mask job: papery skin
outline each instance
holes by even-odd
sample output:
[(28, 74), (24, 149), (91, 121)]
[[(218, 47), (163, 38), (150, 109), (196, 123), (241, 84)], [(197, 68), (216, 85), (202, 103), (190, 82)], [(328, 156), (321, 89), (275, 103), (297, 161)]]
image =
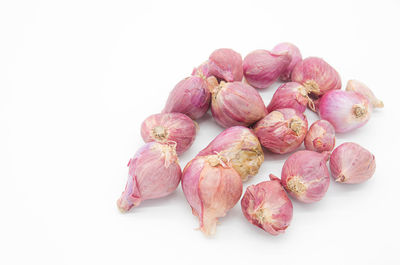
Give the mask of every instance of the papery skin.
[(330, 122), (334, 126), (336, 133), (341, 133), (351, 131), (364, 125), (370, 118), (372, 111), (372, 106), (366, 98), (360, 94), (350, 91), (336, 90), (328, 93), (323, 96), (319, 104), (319, 114), (321, 118)]
[(347, 142), (342, 144), (335, 149), (332, 153), (330, 160), (330, 167), (332, 175), (336, 182), (344, 183), (349, 184), (354, 184), (361, 183), (371, 178), (374, 173), (376, 168), (376, 164), (374, 155), (364, 148), (357, 144), (351, 142)]
[(326, 163), (329, 158), (329, 152), (320, 153), (303, 149), (302, 151), (298, 151), (291, 155), (285, 162), (282, 169), (281, 178), (281, 183), (289, 194), (298, 200), (305, 203), (312, 203), (321, 200), (327, 191), (329, 186), (330, 181), (329, 172)]
[(254, 131), (263, 146), (272, 152), (280, 154), (288, 153), (298, 148), (303, 141), (307, 132), (308, 124), (305, 115), (291, 108), (274, 110), (254, 125)]
[(296, 64), (302, 60), (302, 56), (300, 51), (298, 47), (291, 43), (286, 42), (276, 45), (271, 51), (271, 52), (277, 54), (281, 54), (287, 52), (287, 53), (290, 57), (290, 62), (287, 67), (285, 71), (279, 76), (281, 80), (286, 82), (291, 80), (291, 74)]
[(125, 212), (138, 205), (145, 200), (158, 198), (166, 196), (172, 193), (177, 187), (180, 181), (182, 174), (181, 169), (178, 162), (178, 158), (174, 146), (155, 142), (151, 142), (146, 144), (137, 151), (133, 158), (129, 161), (128, 165), (129, 169), (128, 174), (128, 179), (124, 191), (118, 200), (117, 205), (121, 212)]
[(248, 83), (252, 86), (256, 88), (267, 88), (278, 79), (287, 68), (291, 60), (291, 59), (287, 52), (283, 53), (276, 54), (266, 50), (255, 50), (246, 56), (243, 61), (243, 72), (246, 79)]
[(226, 83), (221, 81), (220, 85), (216, 87), (212, 92), (212, 97), (211, 108), (212, 114), (217, 123), (224, 127), (241, 126), (248, 126), (256, 122), (262, 118), (267, 114), (266, 108), (262, 99), (258, 91), (249, 85), (241, 82), (236, 82)]
[(231, 49), (226, 48), (222, 48), (214, 51), (210, 56), (208, 62), (208, 74), (219, 78), (224, 80), (228, 82), (238, 81), (242, 81), (243, 77), (243, 73), (242, 58), (240, 54), (235, 51)]
[(161, 113), (159, 114), (155, 114), (150, 116), (144, 120), (141, 126), (141, 136), (145, 142), (150, 142), (155, 141), (163, 143), (169, 143), (173, 142), (176, 143), (176, 153), (181, 154), (187, 150), (191, 146), (195, 139), (197, 130), (197, 124), (190, 118), (186, 115), (181, 113)]
[(363, 83), (359, 81), (355, 80), (349, 80), (346, 87), (346, 91), (351, 91), (356, 92), (362, 95), (368, 99), (375, 109), (376, 108), (382, 108), (384, 107), (384, 103), (375, 96), (371, 89), (370, 89)]
[(221, 133), (204, 149), (197, 156), (203, 156), (217, 154), (225, 158), (232, 167), (240, 174), (242, 181), (246, 181), (248, 178), (257, 174), (260, 167), (264, 160), (264, 154), (260, 142), (256, 136), (249, 128), (242, 126), (234, 126), (225, 130)]
[(336, 90), (341, 88), (341, 80), (339, 75), (337, 71), (331, 66), (321, 58), (313, 57), (309, 57), (297, 63), (292, 72), (291, 76), (291, 80), (299, 83), (303, 85), (306, 89), (310, 95), (318, 97), (332, 90)]
[(277, 109), (288, 108), (292, 108), (296, 110), (301, 113), (304, 113), (308, 104), (310, 100), (308, 97), (307, 92), (304, 87), (300, 84), (295, 82), (289, 82), (285, 83), (278, 87), (271, 100), (271, 101), (267, 107), (267, 111), (270, 112)]
[(188, 163), (183, 171), (182, 182), (182, 188), (186, 198), (192, 209), (192, 213), (199, 218), (200, 225), (200, 229), (204, 234), (209, 235), (215, 234), (216, 226), (218, 218), (225, 216), (228, 211), (239, 201), (242, 193), (242, 182), (239, 174), (225, 163), (222, 158), (217, 155), (212, 155), (208, 156), (198, 156)]
[(332, 151), (335, 145), (335, 130), (333, 126), (328, 121), (324, 120), (318, 120), (311, 125), (306, 135), (304, 142), (305, 146), (307, 150), (319, 152), (328, 151)]
[(291, 201), (287, 195), (278, 178), (271, 174), (270, 176), (271, 180), (262, 182), (248, 187), (241, 201), (241, 206), (243, 214), (249, 222), (259, 227), (272, 235), (278, 235), (284, 232), (290, 224), (293, 213), (293, 206)]
[(165, 106), (163, 113), (179, 112), (185, 114), (193, 119), (199, 119), (206, 113), (209, 108), (210, 104), (210, 96), (209, 85), (208, 80), (203, 77), (194, 75), (184, 79), (178, 83), (170, 93)]

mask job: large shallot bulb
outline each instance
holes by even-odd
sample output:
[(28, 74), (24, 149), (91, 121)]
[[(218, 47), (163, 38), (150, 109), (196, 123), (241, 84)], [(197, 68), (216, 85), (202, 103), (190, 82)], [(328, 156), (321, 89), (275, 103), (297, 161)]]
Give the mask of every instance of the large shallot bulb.
[(225, 158), (228, 162), (240, 175), (243, 181), (246, 181), (250, 177), (256, 175), (264, 159), (264, 154), (260, 142), (253, 132), (249, 128), (242, 126), (234, 126), (225, 130), (221, 133), (204, 149), (197, 156), (203, 156), (217, 154)]
[(146, 144), (136, 152), (133, 158), (129, 161), (128, 165), (129, 169), (128, 174), (128, 178), (125, 189), (117, 202), (118, 207), (121, 212), (125, 212), (132, 208), (138, 206), (143, 200), (159, 198), (166, 196), (172, 193), (177, 187), (180, 181), (182, 173), (178, 162), (178, 158), (175, 150), (175, 146), (155, 142), (151, 142)]
[(186, 198), (192, 209), (192, 213), (199, 218), (200, 226), (200, 230), (207, 235), (214, 235), (218, 218), (225, 216), (228, 211), (237, 203), (241, 196), (242, 192), (242, 182), (239, 174), (232, 168), (227, 165), (225, 159), (217, 155), (211, 155), (209, 156), (198, 156), (187, 164), (183, 172), (182, 181), (182, 188)]
[(329, 92), (322, 97), (319, 106), (319, 112), (321, 119), (328, 120), (334, 127), (336, 132), (341, 133), (351, 131), (364, 125), (370, 118), (372, 111), (372, 107), (367, 98), (356, 92), (339, 90), (336, 90)]
[(332, 153), (330, 160), (330, 167), (333, 178), (338, 182), (342, 183), (351, 184), (360, 183), (365, 181), (371, 178), (375, 171), (376, 166), (375, 159), (374, 155), (364, 148), (359, 145), (355, 143), (348, 142), (342, 144), (335, 149)]

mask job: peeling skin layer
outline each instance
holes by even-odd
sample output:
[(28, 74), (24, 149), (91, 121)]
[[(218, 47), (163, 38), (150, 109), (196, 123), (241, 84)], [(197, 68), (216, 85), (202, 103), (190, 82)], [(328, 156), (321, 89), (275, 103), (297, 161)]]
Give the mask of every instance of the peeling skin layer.
[(229, 167), (221, 160), (221, 163), (215, 163), (216, 159), (218, 160), (223, 158), (213, 155), (211, 156), (199, 156), (192, 160), (184, 169), (182, 181), (182, 187), (186, 198), (192, 208), (192, 213), (199, 218), (200, 224), (200, 230), (207, 235), (214, 235), (218, 218), (225, 216), (228, 211), (237, 203), (242, 193), (242, 183), (239, 175), (234, 169)]
[(349, 91), (335, 90), (324, 95), (321, 99), (319, 106), (320, 118), (329, 121), (334, 127), (336, 132), (341, 133), (350, 131), (358, 128), (364, 125), (370, 118), (372, 111), (372, 107), (367, 99), (360, 94)]
[(375, 157), (369, 151), (357, 144), (348, 142), (349, 143), (344, 143), (336, 148), (332, 153), (330, 161), (330, 167), (333, 178), (338, 182), (352, 184), (360, 183), (365, 181), (371, 178), (375, 171), (376, 166)]
[(248, 221), (273, 235), (277, 235), (284, 232), (289, 225), (292, 218), (293, 211), (293, 207), (291, 202), (279, 181), (279, 180), (263, 181), (256, 185), (252, 185), (248, 187), (241, 201), (242, 211)]
[(250, 129), (242, 126), (234, 126), (225, 130), (221, 133), (204, 149), (197, 155), (199, 156), (212, 155), (217, 153), (226, 159), (231, 166), (239, 173), (243, 181), (247, 180), (248, 178), (257, 174), (261, 165), (264, 160), (264, 156), (261, 145), (258, 139)]
[(152, 142), (148, 143), (138, 150), (134, 157), (130, 160), (128, 166), (129, 166), (128, 179), (125, 189), (117, 203), (118, 207), (123, 213), (134, 207), (139, 205), (143, 200), (152, 199), (163, 197), (168, 195), (174, 191), (178, 185), (181, 177), (181, 169), (178, 163), (178, 159), (174, 147), (168, 145)]
[(163, 113), (161, 114), (156, 114), (152, 115), (145, 119), (141, 126), (141, 134), (144, 141), (147, 142), (155, 141), (165, 143), (171, 142), (176, 144), (176, 150), (178, 154), (181, 154), (187, 150), (192, 144), (195, 138), (197, 130), (196, 123), (191, 119), (187, 116), (181, 113)]
[(263, 118), (266, 114), (266, 109), (263, 101), (257, 90), (250, 86), (241, 82), (235, 82), (229, 83), (221, 82), (220, 86), (212, 92), (212, 98), (211, 109), (213, 116), (217, 123), (226, 128), (234, 126), (248, 126)]
[(280, 109), (273, 111), (255, 124), (254, 131), (263, 146), (272, 152), (282, 154), (290, 152), (298, 148), (303, 141), (307, 131), (308, 125), (306, 117), (302, 114), (293, 109), (288, 108), (284, 109)]
[(285, 162), (282, 169), (282, 184), (290, 195), (303, 202), (308, 203), (319, 201), (325, 194), (329, 186), (330, 181), (328, 167), (327, 169), (326, 162), (330, 154), (326, 152), (322, 153), (312, 152), (314, 151), (302, 150), (304, 151), (299, 151), (291, 155)]

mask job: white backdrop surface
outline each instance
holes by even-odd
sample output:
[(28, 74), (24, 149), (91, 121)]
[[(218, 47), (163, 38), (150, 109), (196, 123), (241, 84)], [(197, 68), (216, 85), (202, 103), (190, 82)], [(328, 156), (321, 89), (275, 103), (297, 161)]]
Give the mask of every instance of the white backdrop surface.
[[(399, 51), (400, 1), (388, 1), (150, 1), (0, 1), (0, 264), (399, 264), (400, 210), (398, 197), (400, 184), (398, 154), (399, 146)], [(337, 144), (349, 141), (358, 142), (376, 155), (377, 169), (373, 179), (361, 185), (348, 186), (332, 183), (323, 201), (309, 205), (294, 202), (294, 217), (285, 234), (274, 237), (247, 222), (238, 204), (221, 220), (214, 237), (208, 238), (195, 229), (198, 223), (184, 197), (180, 186), (170, 197), (146, 202), (125, 215), (118, 212), (115, 203), (125, 184), (128, 160), (143, 143), (139, 131), (141, 122), (148, 116), (161, 110), (171, 89), (216, 48), (230, 47), (245, 55), (256, 48), (270, 49), (283, 40), (297, 44), (304, 56), (321, 56), (338, 70), (345, 86), (348, 79), (358, 79), (368, 84), (385, 103), (385, 108), (375, 111), (367, 125), (351, 133), (337, 135)], [(182, 168), (223, 129), (217, 126), (210, 114), (199, 121), (200, 128), (195, 144), (179, 159)], [(286, 155), (280, 156), (267, 153), (259, 174), (245, 183), (245, 187), (266, 179), (269, 173), (279, 174)], [(267, 104), (278, 84), (259, 92)], [(317, 119), (316, 114), (306, 111), (310, 123)]]

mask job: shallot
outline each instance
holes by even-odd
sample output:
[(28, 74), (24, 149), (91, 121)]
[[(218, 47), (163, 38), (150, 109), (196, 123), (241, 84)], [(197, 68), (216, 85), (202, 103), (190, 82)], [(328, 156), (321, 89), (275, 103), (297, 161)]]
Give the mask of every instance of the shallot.
[(333, 126), (329, 122), (325, 120), (318, 120), (311, 125), (306, 135), (304, 142), (305, 146), (307, 150), (319, 152), (328, 151), (332, 151), (335, 145), (335, 130)]
[(194, 121), (184, 114), (180, 113), (162, 113), (160, 114), (155, 114), (150, 116), (144, 120), (141, 126), (141, 133), (142, 137), (145, 142), (157, 141), (163, 143), (172, 142), (176, 142), (176, 153), (181, 154), (187, 150), (192, 144), (195, 138), (197, 129), (197, 125)]
[(366, 97), (370, 102), (373, 106), (375, 108), (382, 108), (384, 107), (384, 103), (376, 97), (372, 91), (363, 83), (359, 81), (355, 80), (349, 80), (346, 87), (346, 91), (353, 91), (358, 93)]
[(284, 232), (289, 225), (293, 214), (293, 205), (282, 186), (278, 178), (271, 174), (270, 177), (271, 181), (265, 181), (248, 187), (241, 201), (242, 212), (248, 221), (273, 235), (277, 235)]
[(128, 165), (129, 169), (128, 174), (128, 178), (125, 189), (117, 202), (117, 205), (121, 212), (125, 212), (138, 205), (145, 200), (163, 197), (169, 195), (176, 189), (180, 181), (182, 173), (179, 165), (177, 156), (174, 145), (163, 144), (155, 142), (151, 142), (146, 144), (136, 152), (133, 158), (129, 161)]
[(225, 130), (221, 133), (204, 149), (197, 156), (203, 156), (217, 154), (225, 158), (232, 167), (240, 174), (242, 181), (246, 181), (250, 177), (256, 175), (264, 159), (263, 151), (260, 143), (258, 139), (255, 135), (249, 128), (241, 126), (234, 126)]
[(327, 191), (329, 186), (330, 181), (329, 172), (326, 163), (329, 158), (329, 152), (318, 153), (313, 151), (303, 150), (291, 155), (285, 162), (282, 169), (281, 178), (282, 184), (291, 196), (304, 203), (312, 203), (321, 200)]
[(270, 112), (277, 109), (288, 108), (292, 108), (302, 113), (306, 110), (307, 105), (312, 101), (308, 96), (306, 89), (301, 84), (294, 82), (290, 82), (280, 85), (274, 94), (271, 101), (267, 107), (267, 111)]
[(330, 160), (330, 167), (332, 175), (336, 182), (344, 183), (349, 184), (354, 184), (363, 182), (371, 178), (375, 172), (376, 164), (374, 155), (364, 148), (357, 144), (351, 142), (347, 142), (342, 144), (335, 149), (332, 153)]
[(323, 95), (319, 104), (319, 113), (321, 118), (330, 122), (334, 127), (336, 132), (341, 133), (351, 131), (364, 125), (370, 118), (372, 111), (372, 107), (367, 98), (356, 92), (339, 90), (335, 90)]
[(305, 115), (291, 108), (285, 108), (272, 111), (255, 125), (254, 131), (263, 146), (272, 152), (280, 154), (288, 153), (298, 148), (303, 141), (307, 132), (308, 124)]
[(252, 52), (245, 57), (243, 61), (243, 72), (246, 79), (248, 83), (252, 86), (256, 88), (267, 88), (281, 76), (287, 68), (290, 62), (291, 58), (288, 54), (288, 52), (279, 53), (275, 53), (265, 50), (257, 50)]
[(218, 155), (210, 155), (208, 156), (198, 156), (187, 164), (183, 171), (182, 182), (182, 188), (186, 198), (192, 209), (192, 213), (199, 218), (200, 226), (200, 230), (207, 235), (214, 235), (218, 218), (225, 216), (228, 211), (237, 203), (241, 196), (242, 192), (242, 182), (239, 174), (232, 168), (227, 165), (225, 159)]
[(291, 79), (291, 73), (294, 68), (296, 64), (302, 60), (302, 56), (298, 47), (293, 44), (286, 42), (285, 43), (281, 43), (275, 46), (271, 51), (272, 53), (276, 53), (277, 54), (287, 52), (290, 57), (290, 62), (285, 71), (280, 75), (280, 79), (283, 81), (290, 81)]
[(209, 70), (209, 74), (214, 75), (214, 76), (229, 82), (238, 81), (242, 81), (243, 76), (243, 72), (242, 59), (241, 55), (234, 50), (225, 48), (221, 48), (216, 50), (210, 55), (208, 63)]
[(212, 97), (211, 108), (212, 114), (217, 123), (224, 127), (230, 127), (239, 125), (244, 126), (248, 126), (256, 122), (265, 116), (267, 112), (263, 101), (258, 91), (249, 85), (241, 82), (227, 82), (221, 81), (220, 85), (215, 87), (212, 91)]
[[(337, 71), (331, 66), (321, 58), (313, 57), (309, 57), (297, 63), (292, 72), (291, 76), (291, 80), (298, 83), (302, 84), (305, 88), (310, 98), (317, 98), (321, 96), (329, 91), (339, 89), (341, 88), (341, 80), (339, 75)], [(315, 112), (315, 107), (310, 103), (310, 108)]]
[(185, 114), (193, 119), (199, 119), (206, 113), (209, 108), (210, 104), (210, 88), (217, 84), (215, 77), (211, 77), (207, 78), (195, 75), (193, 75), (179, 82), (170, 93), (165, 106), (163, 113), (179, 112)]

